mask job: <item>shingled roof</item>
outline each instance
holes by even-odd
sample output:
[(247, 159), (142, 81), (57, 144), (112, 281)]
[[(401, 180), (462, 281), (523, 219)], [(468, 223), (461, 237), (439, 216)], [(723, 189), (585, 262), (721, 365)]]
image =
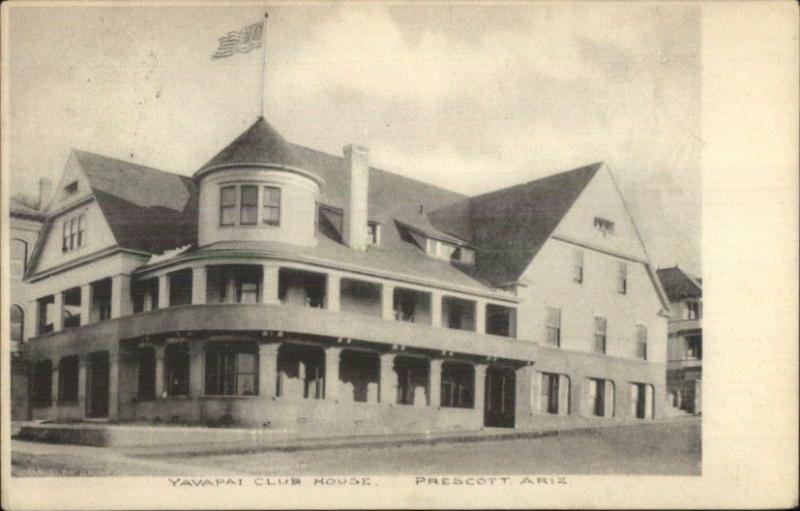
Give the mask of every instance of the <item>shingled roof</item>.
[(688, 298), (698, 298), (702, 296), (702, 285), (700, 280), (693, 277), (677, 266), (673, 267), (660, 269), (656, 272), (663, 288), (669, 300), (673, 302)]
[(476, 247), (475, 277), (498, 286), (517, 281), (602, 165), (602, 162), (594, 164), (511, 187), (469, 198), (431, 213), (430, 218), (434, 226), (444, 232), (469, 242)]
[(74, 155), (84, 173), (119, 247), (154, 253), (159, 253), (174, 247), (195, 243), (197, 238), (197, 189), (191, 178), (88, 152), (75, 150)]
[(303, 159), (293, 148), (272, 126), (267, 123), (263, 117), (259, 117), (250, 127), (198, 170), (198, 174), (215, 167), (239, 164), (248, 164), (257, 163), (282, 167), (288, 167), (306, 170), (311, 170)]

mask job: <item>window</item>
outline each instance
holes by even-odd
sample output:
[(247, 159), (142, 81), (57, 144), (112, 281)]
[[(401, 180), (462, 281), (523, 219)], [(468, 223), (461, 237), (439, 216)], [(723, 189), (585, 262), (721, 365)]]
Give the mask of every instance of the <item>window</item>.
[(31, 404), (35, 407), (45, 407), (50, 406), (52, 393), (52, 362), (49, 360), (42, 360), (34, 363), (32, 370), (31, 389)]
[(137, 350), (138, 375), (137, 396), (138, 400), (153, 400), (155, 396), (156, 362), (155, 350), (151, 347), (144, 347)]
[(192, 301), (192, 280), (193, 276), (191, 268), (181, 270), (168, 274), (169, 284), (169, 302), (164, 306), (170, 306), (189, 305)]
[(559, 414), (559, 375), (550, 373), (541, 373), (541, 383), (540, 388), (541, 392), (540, 411), (551, 414)]
[(263, 192), (264, 193), (263, 200), (262, 222), (267, 225), (280, 226), (281, 189), (276, 187), (264, 187)]
[(621, 294), (627, 294), (627, 263), (619, 263), (618, 269), (617, 286), (617, 291)]
[(111, 306), (112, 282), (111, 278), (106, 278), (91, 284), (91, 300), (90, 323), (106, 320), (111, 318)]
[(692, 320), (697, 320), (702, 318), (702, 311), (701, 302), (693, 300), (686, 302), (685, 315), (685, 319)]
[(367, 231), (367, 240), (368, 244), (376, 245), (380, 245), (380, 224), (373, 222), (368, 222)]
[(58, 400), (59, 404), (72, 403), (77, 403), (78, 399), (78, 386), (79, 356), (69, 356), (61, 359), (59, 365)]
[(12, 343), (20, 343), (23, 341), (24, 331), (24, 311), (20, 306), (12, 305), (10, 309), (10, 339)]
[(81, 214), (71, 218), (65, 219), (62, 225), (62, 252), (67, 252), (81, 248), (85, 245), (85, 214)]
[(647, 360), (647, 344), (648, 338), (647, 327), (643, 325), (636, 325), (636, 357), (643, 360)]
[(560, 343), (561, 315), (561, 310), (557, 308), (547, 307), (546, 339), (547, 344), (552, 346), (559, 347)]
[(686, 359), (693, 360), (702, 360), (702, 337), (703, 336), (699, 335), (686, 336)]
[(509, 337), (516, 337), (515, 326), (515, 309), (493, 304), (486, 304), (486, 333), (488, 334)]
[(468, 408), (474, 408), (474, 372), (472, 366), (468, 364), (454, 363), (445, 363), (442, 365), (441, 388), (441, 407)]
[(584, 265), (583, 251), (579, 250), (575, 250), (573, 254), (573, 280), (578, 283), (583, 283), (583, 263)]
[(594, 227), (599, 230), (605, 235), (609, 233), (614, 234), (614, 222), (600, 217), (594, 217)]
[(187, 396), (189, 393), (189, 366), (190, 362), (188, 346), (185, 342), (176, 344), (169, 344), (165, 350), (165, 364), (167, 396)]
[(259, 287), (258, 282), (248, 281), (239, 281), (237, 287), (237, 303), (252, 304), (258, 303), (259, 299)]
[(207, 348), (205, 370), (205, 395), (228, 395), (249, 396), (258, 395), (257, 384), (256, 353), (254, 348), (247, 346), (213, 345)]
[(240, 225), (253, 225), (257, 224), (258, 206), (258, 187), (253, 185), (248, 185), (246, 186), (241, 186), (241, 202)]
[(614, 402), (615, 386), (613, 381), (599, 378), (588, 378), (588, 411), (590, 415), (601, 417), (610, 417), (614, 415)]
[(67, 196), (75, 194), (78, 190), (78, 181), (73, 181), (64, 187), (64, 195)]
[(12, 276), (22, 276), (24, 273), (26, 268), (27, 254), (27, 244), (24, 240), (12, 239), (10, 242), (10, 271)]
[(593, 353), (606, 354), (607, 328), (607, 322), (606, 318), (596, 316), (594, 319), (594, 336)]
[(653, 419), (653, 386), (648, 384), (638, 383), (630, 383), (630, 412), (631, 416), (640, 419)]
[(236, 186), (226, 186), (221, 188), (220, 207), (220, 226), (229, 226), (235, 224), (236, 210)]

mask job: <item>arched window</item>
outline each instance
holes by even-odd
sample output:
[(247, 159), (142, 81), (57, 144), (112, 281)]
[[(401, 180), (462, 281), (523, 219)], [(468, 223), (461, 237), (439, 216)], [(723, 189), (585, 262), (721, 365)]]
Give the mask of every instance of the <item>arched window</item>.
[(25, 273), (28, 251), (28, 247), (25, 241), (17, 239), (12, 239), (10, 242), (10, 270), (12, 276), (21, 276)]
[(24, 311), (19, 305), (12, 305), (10, 312), (10, 338), (12, 343), (16, 342), (20, 344), (23, 340), (24, 324)]

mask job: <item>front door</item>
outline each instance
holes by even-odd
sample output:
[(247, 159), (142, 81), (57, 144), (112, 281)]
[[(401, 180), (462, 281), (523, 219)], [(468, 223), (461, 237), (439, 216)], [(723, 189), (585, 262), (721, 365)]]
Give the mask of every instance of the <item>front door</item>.
[(515, 372), (509, 368), (497, 368), (489, 367), (486, 373), (486, 387), (484, 425), (488, 427), (498, 427), (513, 428), (515, 424)]
[(86, 416), (89, 418), (104, 418), (108, 417), (109, 405), (109, 357), (108, 352), (98, 352), (89, 354), (87, 368), (87, 405)]

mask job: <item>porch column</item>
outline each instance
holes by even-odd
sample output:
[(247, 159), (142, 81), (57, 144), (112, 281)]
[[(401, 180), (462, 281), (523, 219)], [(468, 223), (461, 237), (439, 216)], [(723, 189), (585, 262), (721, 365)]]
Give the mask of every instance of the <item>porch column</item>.
[(515, 380), (515, 417), (516, 427), (525, 426), (532, 412), (531, 403), (531, 393), (534, 373), (533, 369), (533, 365), (526, 365), (516, 369)]
[(54, 299), (53, 308), (54, 312), (53, 325), (53, 332), (60, 332), (63, 328), (63, 294), (60, 290), (54, 294)]
[(340, 284), (341, 276), (338, 274), (328, 273), (326, 280), (326, 309), (333, 311), (340, 311)]
[(207, 274), (205, 266), (192, 267), (192, 293), (191, 302), (193, 305), (204, 304), (206, 303)]
[(203, 393), (203, 383), (202, 379), (203, 373), (204, 352), (202, 343), (197, 341), (189, 341), (189, 359), (190, 364), (189, 373), (189, 398), (196, 399), (202, 397)]
[(340, 367), (340, 356), (342, 348), (334, 346), (325, 349), (325, 370), (324, 375), (325, 393), (324, 395), (326, 400), (334, 401), (338, 401), (340, 383), (339, 379)]
[(382, 318), (386, 320), (395, 320), (394, 307), (394, 291), (395, 287), (392, 285), (384, 282), (382, 285), (382, 294), (381, 298), (382, 312)]
[(431, 294), (431, 325), (434, 327), (442, 327), (442, 300), (443, 296), (441, 292), (433, 291)]
[(132, 305), (130, 283), (130, 275), (121, 274), (112, 277), (111, 315), (111, 318), (118, 318), (132, 314)]
[(80, 412), (80, 417), (86, 417), (86, 405), (87, 383), (87, 359), (86, 355), (82, 354), (79, 357), (78, 380), (78, 405)]
[(38, 335), (37, 329), (39, 322), (39, 311), (37, 299), (32, 301), (28, 302), (25, 318), (24, 329), (24, 340), (26, 341), (29, 339)]
[(436, 408), (441, 407), (441, 372), (443, 360), (441, 359), (431, 359), (430, 362), (429, 391), (429, 406)]
[(475, 378), (474, 385), (474, 409), (481, 415), (483, 415), (485, 404), (485, 385), (487, 365), (485, 364), (474, 364), (474, 371)]
[(278, 397), (277, 388), (278, 366), (278, 352), (280, 347), (280, 343), (264, 343), (259, 345), (259, 376), (258, 387), (260, 396), (272, 398)]
[(109, 396), (108, 419), (110, 421), (114, 421), (118, 418), (119, 410), (119, 385), (120, 359), (119, 348), (118, 345), (109, 350), (109, 383), (108, 388)]
[(263, 264), (263, 270), (262, 293), (261, 302), (264, 304), (279, 304), (279, 274), (280, 266), (273, 264)]
[(155, 355), (155, 367), (154, 396), (156, 400), (164, 398), (165, 362), (165, 345), (159, 345), (154, 347)]
[(159, 276), (158, 277), (158, 308), (163, 309), (169, 307), (169, 300), (170, 290), (169, 283), (169, 274), (164, 274)]
[(51, 360), (52, 369), (51, 384), (51, 406), (53, 407), (57, 406), (58, 402), (59, 368), (60, 359), (56, 357)]
[(394, 370), (394, 363), (396, 354), (392, 353), (385, 353), (380, 355), (380, 389), (379, 396), (381, 404), (390, 405), (396, 403), (397, 397), (397, 374)]
[(482, 300), (477, 300), (475, 303), (475, 329), (476, 333), (481, 334), (486, 334), (486, 311), (487, 303)]
[(90, 324), (91, 320), (91, 303), (92, 299), (91, 294), (91, 284), (86, 284), (81, 286), (81, 290), (80, 292), (81, 296), (80, 315), (80, 324), (81, 326)]

